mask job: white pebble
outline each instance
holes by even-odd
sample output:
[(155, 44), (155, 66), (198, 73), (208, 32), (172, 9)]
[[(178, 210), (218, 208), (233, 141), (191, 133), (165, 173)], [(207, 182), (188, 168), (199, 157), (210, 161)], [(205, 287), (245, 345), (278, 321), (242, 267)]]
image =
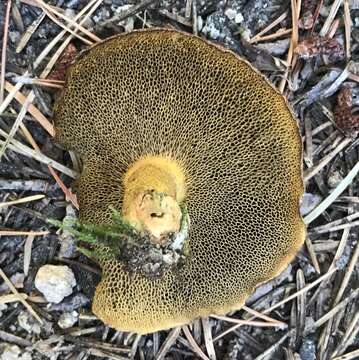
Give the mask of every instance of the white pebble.
[(41, 330), (39, 325), (38, 322), (33, 319), (32, 315), (31, 315), (26, 311), (21, 311), (19, 314), (17, 319), (20, 326), (22, 328), (31, 334), (31, 333), (40, 334)]
[(0, 344), (0, 360), (31, 360), (32, 358), (30, 353), (26, 352), (22, 353), (22, 350), (16, 345), (9, 344), (7, 343), (4, 343)]
[(234, 19), (235, 23), (240, 24), (238, 23), (242, 23), (244, 19), (242, 14), (240, 13), (238, 13), (235, 17)]
[(35, 286), (45, 297), (48, 302), (56, 303), (60, 303), (64, 298), (72, 293), (72, 288), (76, 285), (76, 281), (73, 273), (71, 269), (66, 266), (44, 265), (39, 270), (36, 276), (35, 281)]
[(237, 14), (235, 10), (230, 8), (229, 8), (224, 11), (226, 12), (224, 12), (227, 17), (231, 20), (235, 19), (235, 18)]
[(71, 328), (78, 320), (78, 313), (75, 311), (71, 311), (73, 312), (66, 312), (61, 314), (59, 318), (58, 323), (59, 327), (63, 329)]

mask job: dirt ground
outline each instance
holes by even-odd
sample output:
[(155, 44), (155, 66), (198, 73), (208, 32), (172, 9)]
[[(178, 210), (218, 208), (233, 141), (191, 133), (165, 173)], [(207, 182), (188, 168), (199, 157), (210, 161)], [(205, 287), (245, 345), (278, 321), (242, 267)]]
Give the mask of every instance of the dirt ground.
[[(359, 212), (359, 117), (358, 112), (359, 96), (359, 1), (355, 0), (141, 0), (13, 0), (0, 3), (0, 36), (2, 49), (0, 85), (0, 360), (56, 359), (61, 360), (112, 359), (243, 359), (334, 360), (359, 359), (359, 244), (358, 240)], [(47, 224), (46, 219), (50, 218), (72, 222), (77, 218), (77, 200), (74, 191), (74, 180), (81, 169), (81, 161), (76, 154), (64, 150), (55, 142), (52, 119), (54, 99), (63, 86), (66, 70), (75, 57), (89, 46), (115, 34), (150, 27), (166, 27), (183, 30), (224, 45), (248, 60), (272, 82), (291, 104), (297, 117), (303, 141), (303, 172), (305, 191), (301, 211), (309, 230), (305, 245), (287, 269), (278, 277), (258, 288), (246, 302), (246, 307), (220, 318), (215, 316), (197, 320), (190, 325), (142, 336), (113, 330), (105, 326), (90, 312), (94, 289), (100, 278), (100, 269), (77, 250), (74, 236)], [(57, 304), (48, 302), (35, 287), (35, 276), (44, 264), (65, 265), (73, 271), (76, 283), (70, 294)]]

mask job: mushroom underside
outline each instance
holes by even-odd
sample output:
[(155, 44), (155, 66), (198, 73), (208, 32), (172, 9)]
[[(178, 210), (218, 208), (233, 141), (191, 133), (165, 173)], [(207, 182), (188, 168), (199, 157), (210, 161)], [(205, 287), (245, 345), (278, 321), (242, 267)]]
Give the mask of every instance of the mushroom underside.
[(187, 242), (188, 252), (184, 264), (173, 268), (155, 279), (150, 279), (140, 273), (129, 273), (123, 263), (117, 260), (105, 261), (101, 264), (103, 275), (94, 297), (93, 310), (105, 323), (119, 330), (147, 333), (186, 323), (200, 316), (223, 313), (240, 307), (256, 286), (278, 274), (289, 263), (304, 241), (305, 228), (299, 213), (299, 201), (303, 191), (301, 171), (301, 142), (296, 122), (283, 97), (252, 67), (233, 53), (222, 49), (199, 38), (171, 30), (148, 30), (118, 36), (93, 47), (70, 68), (65, 87), (54, 109), (58, 141), (81, 154), (84, 162), (84, 169), (79, 182), (78, 194), (81, 220), (102, 225), (111, 221), (110, 205), (117, 209), (122, 209), (126, 195), (126, 174), (133, 164), (146, 157), (170, 159), (182, 169), (185, 182), (184, 194), (175, 201), (187, 208), (190, 224)]

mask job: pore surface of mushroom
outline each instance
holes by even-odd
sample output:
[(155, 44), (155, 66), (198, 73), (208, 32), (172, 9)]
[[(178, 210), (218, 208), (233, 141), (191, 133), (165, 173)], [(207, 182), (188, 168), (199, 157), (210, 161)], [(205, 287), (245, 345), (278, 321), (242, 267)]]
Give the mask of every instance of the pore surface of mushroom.
[(58, 140), (67, 147), (76, 150), (83, 159), (84, 169), (78, 184), (80, 215), (83, 221), (98, 224), (111, 222), (110, 205), (121, 211), (138, 230), (148, 230), (159, 242), (164, 234), (176, 232), (182, 217), (178, 206), (186, 204), (189, 220), (186, 257), (182, 265), (167, 271), (158, 278), (150, 279), (140, 273), (129, 274), (124, 264), (117, 260), (108, 260), (101, 263), (103, 275), (94, 297), (93, 310), (105, 323), (119, 330), (147, 333), (187, 323), (196, 318), (214, 313), (221, 314), (241, 307), (247, 297), (257, 285), (275, 276), (289, 263), (304, 241), (305, 229), (299, 213), (299, 201), (303, 191), (301, 171), (301, 141), (296, 122), (284, 99), (266, 80), (246, 62), (234, 54), (199, 38), (172, 30), (157, 29), (124, 34), (97, 45), (81, 56), (70, 69), (64, 89), (55, 107), (55, 118)]

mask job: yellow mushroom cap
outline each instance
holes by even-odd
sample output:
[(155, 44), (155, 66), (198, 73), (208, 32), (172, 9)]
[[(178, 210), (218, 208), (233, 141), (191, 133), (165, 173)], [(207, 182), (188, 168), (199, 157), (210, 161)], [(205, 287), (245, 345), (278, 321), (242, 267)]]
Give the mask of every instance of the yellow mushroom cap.
[(108, 325), (120, 330), (147, 333), (187, 323), (198, 317), (213, 313), (222, 314), (241, 307), (248, 296), (257, 285), (277, 275), (292, 259), (305, 240), (305, 227), (299, 213), (299, 202), (303, 192), (303, 183), (301, 173), (301, 141), (296, 122), (284, 98), (248, 63), (234, 54), (197, 37), (172, 30), (155, 29), (124, 34), (110, 39), (90, 49), (70, 68), (65, 87), (55, 107), (55, 118), (58, 140), (69, 148), (76, 150), (83, 158), (84, 169), (79, 182), (78, 192), (81, 220), (94, 223), (105, 223), (111, 221), (110, 205), (121, 210), (123, 202), (125, 173), (140, 159), (149, 156), (172, 159), (183, 171), (186, 183), (185, 200), (190, 221), (187, 256), (184, 265), (166, 273), (158, 279), (151, 280), (139, 273), (129, 274), (119, 260), (107, 261), (102, 264), (103, 278), (97, 287), (92, 310)]

